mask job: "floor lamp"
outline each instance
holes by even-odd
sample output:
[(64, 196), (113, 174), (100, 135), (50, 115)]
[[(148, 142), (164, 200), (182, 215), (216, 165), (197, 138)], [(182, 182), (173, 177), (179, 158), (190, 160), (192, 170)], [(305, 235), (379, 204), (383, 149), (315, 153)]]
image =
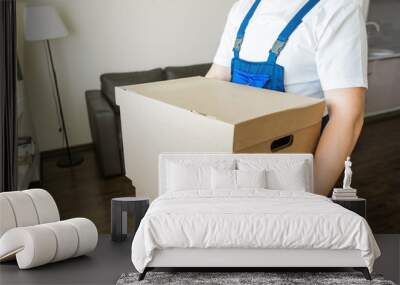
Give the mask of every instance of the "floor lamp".
[(60, 117), (62, 130), (66, 145), (67, 156), (60, 159), (56, 164), (60, 167), (72, 167), (81, 164), (83, 161), (83, 157), (76, 154), (72, 153), (69, 143), (68, 137), (60, 95), (56, 71), (55, 70), (52, 51), (51, 49), (50, 40), (61, 38), (67, 36), (68, 32), (56, 9), (51, 6), (27, 6), (25, 9), (25, 39), (28, 41), (45, 41), (46, 46), (49, 58), (50, 59), (51, 71), (54, 82), (57, 103), (58, 111)]

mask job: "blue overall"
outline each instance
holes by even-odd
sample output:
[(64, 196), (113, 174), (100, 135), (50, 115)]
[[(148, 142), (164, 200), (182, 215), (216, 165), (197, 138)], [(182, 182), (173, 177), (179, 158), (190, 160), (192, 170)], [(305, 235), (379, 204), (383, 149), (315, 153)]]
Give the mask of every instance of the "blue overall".
[(290, 36), (302, 22), (302, 20), (307, 13), (320, 1), (318, 0), (309, 0), (295, 15), (279, 35), (269, 52), (268, 60), (264, 62), (251, 62), (240, 59), (239, 55), (246, 30), (250, 20), (254, 14), (261, 0), (256, 0), (246, 15), (239, 29), (233, 50), (234, 54), (231, 65), (231, 82), (247, 85), (260, 88), (264, 88), (278, 91), (285, 92), (284, 83), (284, 67), (276, 63), (278, 56), (285, 46)]

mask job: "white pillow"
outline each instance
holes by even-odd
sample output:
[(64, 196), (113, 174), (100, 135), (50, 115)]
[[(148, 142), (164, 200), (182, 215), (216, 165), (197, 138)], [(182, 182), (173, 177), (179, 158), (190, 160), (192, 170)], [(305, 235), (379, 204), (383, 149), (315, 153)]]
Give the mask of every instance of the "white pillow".
[(233, 170), (215, 169), (213, 168), (211, 172), (211, 188), (214, 190), (236, 190), (244, 188), (266, 188), (267, 184), (266, 170)]
[(215, 190), (222, 189), (236, 189), (236, 170), (232, 170), (228, 169), (226, 170), (222, 169), (218, 169), (212, 168), (211, 173), (211, 189)]
[(265, 169), (261, 170), (236, 170), (237, 182), (237, 188), (267, 188), (267, 177), (266, 175), (267, 173)]
[(168, 189), (172, 191), (182, 191), (192, 189), (210, 189), (210, 167), (202, 167), (188, 166), (179, 164), (171, 163), (169, 166)]
[(238, 159), (237, 164), (239, 170), (253, 170), (257, 169), (260, 170), (265, 169), (267, 178), (267, 188), (273, 190), (305, 191), (310, 191), (312, 182), (309, 178), (310, 177), (309, 173), (311, 170), (306, 162), (297, 160), (283, 159), (272, 160), (270, 159)]
[(269, 189), (277, 190), (300, 191), (307, 191), (308, 180), (306, 175), (304, 174), (306, 170), (305, 171), (306, 163), (300, 163), (294, 165), (290, 170), (284, 171), (277, 169), (272, 169), (267, 172), (267, 176), (268, 186)]
[(192, 160), (188, 159), (184, 160), (169, 161), (167, 165), (167, 181), (166, 185), (167, 191), (171, 191), (198, 190), (211, 190), (211, 168), (220, 169), (225, 169), (230, 170), (234, 169), (235, 164), (233, 160), (228, 161), (222, 160), (209, 161), (197, 160)]

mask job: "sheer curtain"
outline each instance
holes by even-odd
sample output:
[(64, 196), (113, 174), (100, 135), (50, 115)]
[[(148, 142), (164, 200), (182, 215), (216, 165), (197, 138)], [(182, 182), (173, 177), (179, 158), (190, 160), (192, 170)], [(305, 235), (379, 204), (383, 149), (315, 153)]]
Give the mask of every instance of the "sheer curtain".
[(16, 5), (15, 0), (0, 0), (0, 192), (17, 190), (17, 172), (16, 157), (17, 153), (16, 109)]

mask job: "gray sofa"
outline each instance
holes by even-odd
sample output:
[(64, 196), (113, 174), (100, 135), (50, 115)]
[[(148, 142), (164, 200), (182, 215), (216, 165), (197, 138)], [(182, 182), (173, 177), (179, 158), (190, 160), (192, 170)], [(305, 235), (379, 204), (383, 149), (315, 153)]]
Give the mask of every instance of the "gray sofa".
[(115, 101), (115, 87), (120, 86), (167, 80), (195, 76), (199, 75), (204, 76), (210, 68), (211, 64), (201, 64), (188, 66), (160, 68), (146, 71), (142, 71), (121, 73), (111, 73), (100, 75), (101, 86), (101, 90), (90, 90), (86, 91), (86, 100), (92, 139), (95, 148), (97, 161), (103, 176), (108, 177), (122, 175), (125, 173), (123, 158), (123, 146), (121, 132), (119, 109)]

